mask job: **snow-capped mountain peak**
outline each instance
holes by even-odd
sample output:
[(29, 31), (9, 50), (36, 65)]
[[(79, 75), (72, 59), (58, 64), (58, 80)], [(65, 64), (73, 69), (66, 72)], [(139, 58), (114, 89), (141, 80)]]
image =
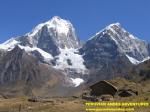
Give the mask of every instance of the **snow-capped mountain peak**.
[(62, 19), (58, 16), (54, 16), (54, 18), (53, 16), (51, 20), (60, 20)]
[[(0, 49), (6, 50), (6, 52), (12, 50), (17, 46), (28, 54), (33, 56), (39, 60), (39, 62), (45, 63), (52, 66), (54, 68), (58, 70), (64, 71), (65, 74), (67, 74), (69, 78), (73, 78), (76, 79), (76, 77), (81, 78), (80, 74), (88, 74), (88, 71), (85, 65), (84, 66), (84, 61), (82, 55), (81, 56), (77, 48), (80, 48), (80, 41), (76, 35), (76, 33), (74, 28), (70, 21), (59, 18), (61, 17), (56, 16), (54, 17), (48, 21), (40, 24), (35, 27), (32, 31), (22, 36), (15, 38), (13, 38), (0, 45)], [(81, 85), (79, 84), (83, 82), (80, 80), (71, 80), (76, 86)], [(76, 76), (72, 76), (69, 74), (76, 74)]]
[(68, 24), (66, 25), (71, 24), (68, 20), (65, 20), (57, 16), (54, 16), (53, 18), (46, 22), (46, 24), (50, 24), (48, 25), (52, 24), (56, 25), (61, 24)]
[[(81, 44), (77, 36), (74, 28), (70, 21), (59, 18), (61, 17), (56, 16), (54, 17), (48, 21), (44, 23), (42, 23), (38, 25), (30, 32), (25, 35), (27, 40), (29, 44), (35, 47), (37, 47), (37, 46), (43, 49), (48, 48), (48, 46), (54, 47), (56, 48), (57, 46), (57, 50), (55, 49), (56, 52), (59, 48), (60, 48), (64, 49), (65, 47), (70, 48), (79, 48)], [(46, 51), (51, 53), (53, 53), (50, 51)], [(57, 53), (58, 55), (58, 52)]]
[(38, 25), (29, 33), (26, 34), (29, 36), (34, 36), (45, 26), (49, 29), (54, 29), (58, 34), (61, 33), (59, 34), (63, 34), (67, 35), (68, 33), (70, 28), (73, 27), (71, 23), (67, 20), (61, 19), (60, 17), (56, 16), (53, 17), (53, 18), (46, 22), (42, 23)]
[(91, 41), (95, 41), (95, 43), (97, 43), (96, 41), (103, 42), (105, 39), (105, 41), (107, 45), (109, 41), (112, 41), (112, 44), (116, 44), (117, 48), (118, 48), (119, 52), (123, 53), (128, 58), (130, 62), (134, 64), (138, 64), (141, 63), (141, 62), (149, 57), (148, 43), (144, 42), (146, 41), (141, 40), (134, 36), (123, 28), (120, 23), (116, 22), (118, 23), (114, 23), (107, 26), (102, 30), (100, 32), (96, 33), (97, 34), (88, 40)]
[(134, 36), (124, 29), (120, 23), (118, 22), (116, 23), (111, 24), (104, 29), (107, 30), (108, 32), (108, 30), (114, 33), (115, 34), (120, 33), (124, 34), (123, 33), (128, 35), (124, 36), (125, 38), (132, 39), (138, 39), (138, 38)]
[(66, 20), (64, 20), (57, 16), (54, 17), (49, 21), (46, 23), (48, 26), (48, 28), (53, 28), (58, 32), (62, 34), (65, 34), (67, 37), (67, 35), (69, 31), (69, 30), (72, 26), (70, 22)]
[(114, 23), (113, 23), (106, 27), (106, 28), (115, 27), (113, 26), (121, 27), (121, 24), (118, 22)]
[[(113, 23), (107, 26), (103, 29), (96, 33), (97, 34), (93, 36), (89, 39), (87, 40), (91, 40), (96, 38), (100, 36), (99, 35), (103, 34), (103, 35), (107, 33), (109, 32), (107, 31), (111, 31), (115, 33), (114, 27), (120, 28), (121, 26), (122, 25), (118, 22), (114, 23)], [(102, 37), (101, 35), (100, 37)]]

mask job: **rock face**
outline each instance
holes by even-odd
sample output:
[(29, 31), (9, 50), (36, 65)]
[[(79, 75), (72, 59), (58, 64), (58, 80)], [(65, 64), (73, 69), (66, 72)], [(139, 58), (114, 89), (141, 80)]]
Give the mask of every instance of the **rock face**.
[(140, 62), (139, 63), (144, 60), (144, 59), (149, 57), (149, 44), (144, 41), (139, 39), (136, 37), (135, 37), (124, 29), (123, 29), (119, 23), (115, 23), (108, 26), (106, 28), (99, 32), (94, 36), (90, 39), (88, 40), (84, 47), (85, 48), (91, 46), (88, 44), (93, 43), (95, 43), (99, 48), (98, 43), (101, 44), (105, 45), (105, 47), (112, 47), (112, 49), (111, 51), (107, 51), (105, 52), (105, 48), (104, 51), (100, 50), (105, 54), (107, 52), (114, 52), (113, 54), (115, 55), (116, 50), (114, 49), (116, 45), (116, 49), (121, 53), (126, 55), (133, 64), (139, 64), (136, 62)]
[(41, 63), (38, 59), (27, 53), (18, 46), (16, 46), (13, 50), (6, 52), (0, 59), (0, 91), (1, 89), (0, 94), (5, 94), (5, 96), (9, 97), (13, 97), (25, 95), (32, 96), (39, 96), (43, 97), (50, 96), (67, 96), (72, 95), (74, 94), (76, 89), (73, 89), (73, 84), (72, 84), (70, 79), (60, 72), (56, 70), (49, 65)]
[(133, 64), (137, 64), (141, 62), (147, 58), (149, 58), (149, 56), (148, 43), (144, 42), (145, 41), (140, 40), (132, 35), (124, 29), (123, 29), (119, 23), (115, 23), (108, 26), (106, 28), (99, 32), (85, 43), (85, 44), (80, 50), (80, 52), (84, 55), (83, 57), (85, 61), (85, 63), (88, 69), (90, 69), (91, 73), (92, 74), (96, 74), (96, 76), (91, 76), (95, 78), (93, 79), (106, 79), (114, 77), (114, 75), (125, 75), (125, 77), (128, 73), (127, 72), (132, 65), (133, 67)]
[(68, 21), (64, 20), (59, 17), (55, 16), (57, 17), (54, 17), (50, 20), (47, 22), (40, 24), (34, 28), (31, 32), (27, 34), (23, 37), (20, 37), (16, 39), (16, 40), (20, 42), (20, 45), (26, 46), (37, 47), (49, 53), (54, 56), (58, 55), (60, 53), (60, 49), (62, 49), (69, 48), (67, 49), (74, 48), (79, 48), (81, 45), (79, 40), (76, 35), (75, 30), (72, 24)]
[(0, 73), (1, 71), (0, 78), (0, 83), (1, 85), (14, 82), (17, 81), (25, 81), (25, 83), (40, 84), (40, 83), (44, 77), (41, 77), (42, 74), (41, 73), (40, 74), (41, 70), (40, 64), (39, 64), (37, 59), (32, 56), (28, 55), (25, 51), (25, 50), (20, 49), (17, 45), (14, 49), (4, 54), (2, 58), (0, 60)]
[[(69, 21), (61, 19), (60, 17), (55, 16), (50, 20), (44, 23), (42, 23), (38, 25), (30, 32), (22, 36), (15, 38), (13, 38), (0, 45), (0, 48), (5, 51), (9, 51), (13, 50), (16, 45), (26, 52), (38, 59), (40, 62), (45, 63), (50, 65), (54, 68), (60, 70), (69, 77), (71, 82), (73, 83), (77, 83), (73, 85), (78, 85), (79, 82), (72, 81), (82, 77), (83, 74), (87, 74), (87, 70), (88, 71), (83, 63), (84, 63), (84, 61), (78, 50), (81, 46), (80, 40), (78, 38), (76, 34), (75, 30), (73, 26)], [(73, 75), (77, 74), (76, 75), (76, 76)]]

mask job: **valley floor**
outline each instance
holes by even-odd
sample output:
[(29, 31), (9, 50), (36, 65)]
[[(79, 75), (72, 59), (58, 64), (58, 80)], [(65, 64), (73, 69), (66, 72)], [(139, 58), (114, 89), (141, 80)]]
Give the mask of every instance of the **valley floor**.
[(51, 99), (47, 102), (30, 102), (26, 100), (28, 99), (24, 98), (16, 98), (14, 99), (6, 99), (0, 100), (0, 112), (84, 112), (84, 103), (81, 99), (67, 98), (53, 98)]
[[(24, 98), (6, 99), (1, 99), (0, 102), (0, 112), (85, 112), (85, 108), (88, 108), (85, 105), (86, 101), (80, 98), (71, 97), (69, 98), (52, 98), (47, 101), (49, 102), (30, 102), (26, 99), (28, 98)], [(150, 93), (147, 93), (137, 96), (125, 98), (118, 98), (113, 101), (114, 102), (149, 102), (150, 104)], [(150, 112), (150, 106), (146, 107), (137, 107), (135, 108), (135, 112)]]

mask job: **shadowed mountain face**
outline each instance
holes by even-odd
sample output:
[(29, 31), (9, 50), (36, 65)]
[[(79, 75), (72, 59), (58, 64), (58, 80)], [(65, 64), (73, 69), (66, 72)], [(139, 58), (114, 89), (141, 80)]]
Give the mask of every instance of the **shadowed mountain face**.
[[(60, 70), (64, 72), (71, 78), (81, 78), (82, 75), (88, 73), (86, 68), (83, 62), (84, 62), (83, 58), (82, 57), (79, 53), (78, 48), (82, 47), (81, 46), (80, 40), (78, 38), (76, 34), (75, 30), (73, 26), (69, 21), (61, 19), (60, 17), (53, 17), (52, 19), (44, 23), (42, 23), (36, 26), (32, 31), (28, 33), (23, 36), (17, 37), (18, 38), (13, 38), (0, 45), (0, 49), (1, 48), (6, 51), (10, 51), (11, 50), (17, 45), (22, 49), (29, 53), (35, 57), (43, 63), (48, 63), (46, 64), (52, 65), (53, 68)], [(75, 76), (74, 75), (74, 74), (79, 74)]]
[(149, 58), (149, 51), (148, 46), (150, 45), (143, 41), (138, 39), (121, 27), (119, 23), (115, 23), (117, 24), (112, 24), (108, 26), (104, 29), (98, 33), (86, 42), (80, 50), (80, 51), (83, 55), (83, 57), (85, 61), (85, 65), (86, 65), (89, 70), (90, 68), (91, 76), (92, 80), (109, 79), (110, 79), (113, 77), (121, 75), (122, 76), (127, 76), (128, 74), (128, 72), (133, 65), (134, 67), (134, 64), (137, 64), (144, 60), (144, 59)]
[(81, 49), (81, 52), (85, 54), (84, 55), (83, 57), (85, 61), (85, 63), (88, 69), (90, 69), (90, 75), (91, 73), (89, 80), (93, 80), (95, 81), (97, 80), (110, 79), (114, 77), (121, 76), (125, 76), (128, 74), (127, 71), (131, 67), (133, 66), (128, 59), (123, 53), (120, 53), (119, 49), (115, 42), (106, 34), (104, 37), (100, 38), (97, 39), (92, 41), (92, 40), (87, 42), (85, 46)]
[(58, 55), (60, 53), (60, 49), (71, 48), (78, 48), (82, 45), (81, 44), (77, 36), (74, 28), (70, 22), (62, 19), (59, 17), (56, 16), (47, 22), (37, 25), (31, 32), (27, 34), (23, 37), (18, 37), (16, 40), (20, 42), (21, 45), (26, 46), (37, 47), (49, 53), (54, 56)]
[(22, 95), (27, 95), (29, 96), (33, 95), (38, 96), (44, 96), (42, 97), (49, 96), (66, 96), (74, 94), (75, 92), (73, 93), (71, 92), (75, 90), (71, 88), (73, 87), (66, 86), (71, 84), (66, 76), (60, 72), (54, 69), (49, 65), (40, 63), (36, 58), (31, 55), (28, 54), (17, 46), (11, 51), (7, 52), (1, 57), (0, 62), (0, 88), (1, 92), (0, 93), (3, 94), (8, 97), (14, 97)]
[(16, 80), (20, 81), (18, 80), (24, 80), (26, 84), (27, 83), (31, 81), (34, 83), (39, 82), (41, 78), (39, 74), (38, 76), (36, 75), (40, 73), (38, 61), (32, 56), (28, 55), (25, 51), (21, 49), (17, 46), (13, 49), (13, 50), (6, 53), (4, 55), (1, 59), (0, 64), (1, 78), (0, 82), (1, 84), (5, 84), (16, 81)]

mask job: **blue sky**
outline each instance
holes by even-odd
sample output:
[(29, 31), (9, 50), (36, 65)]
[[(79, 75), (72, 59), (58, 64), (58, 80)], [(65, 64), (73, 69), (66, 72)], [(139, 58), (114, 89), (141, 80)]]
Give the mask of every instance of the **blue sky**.
[(28, 32), (39, 23), (44, 22), (48, 20), (52, 17), (55, 16), (59, 16), (62, 18), (70, 20), (76, 29), (78, 35), (81, 39), (82, 40), (86, 40), (103, 28), (111, 23), (120, 22), (123, 27), (133, 34), (141, 39), (148, 41), (150, 41), (150, 0), (0, 0), (0, 43), (1, 43), (9, 39), (9, 38), (24, 34)]

